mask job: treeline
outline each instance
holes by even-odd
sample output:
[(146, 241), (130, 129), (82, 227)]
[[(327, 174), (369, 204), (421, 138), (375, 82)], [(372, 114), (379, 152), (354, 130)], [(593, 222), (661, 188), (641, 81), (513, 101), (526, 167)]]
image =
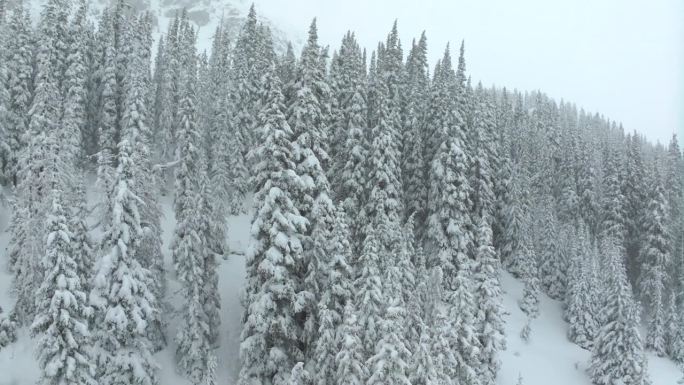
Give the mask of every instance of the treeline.
[[(570, 340), (593, 352), (590, 373), (595, 385), (648, 383), (644, 348), (684, 361), (684, 319), (682, 315), (684, 280), (683, 161), (675, 137), (667, 148), (653, 145), (614, 122), (538, 92), (526, 93), (473, 85), (466, 72), (463, 43), (455, 65), (448, 46), (433, 70), (428, 67), (426, 35), (413, 41), (405, 55), (396, 26), (369, 56), (350, 31), (336, 51), (319, 45), (315, 20), (301, 54), (275, 52), (271, 32), (258, 21), (253, 6), (236, 40), (224, 24), (215, 31), (211, 53), (196, 52), (197, 31), (180, 11), (152, 54), (151, 16), (137, 15), (121, 0), (91, 24), (86, 1), (48, 0), (36, 28), (23, 6), (0, 12), (1, 63), (0, 111), (2, 180), (12, 197), (11, 243), (7, 252), (17, 304), (0, 324), (0, 347), (15, 339), (15, 327), (28, 326), (38, 341), (42, 383), (158, 384), (153, 353), (168, 345), (166, 290), (158, 199), (173, 181), (176, 224), (171, 251), (176, 274), (183, 287), (182, 323), (175, 337), (177, 368), (195, 384), (214, 384), (220, 327), (217, 263), (227, 253), (225, 216), (246, 211), (245, 202), (251, 201), (253, 217), (243, 304), (239, 384), (494, 384), (505, 342), (499, 271), (501, 266), (526, 283), (520, 307), (530, 318), (520, 337), (531, 338), (541, 292), (564, 302)], [(97, 175), (97, 206), (86, 205), (86, 175)], [(649, 325), (643, 342), (638, 332), (642, 320)]]

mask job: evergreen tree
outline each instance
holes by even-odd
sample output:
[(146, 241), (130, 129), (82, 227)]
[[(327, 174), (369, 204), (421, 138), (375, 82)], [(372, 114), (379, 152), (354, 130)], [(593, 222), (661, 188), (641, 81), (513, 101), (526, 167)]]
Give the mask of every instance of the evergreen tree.
[(344, 152), (346, 159), (339, 175), (337, 195), (350, 220), (350, 229), (353, 240), (358, 240), (352, 244), (355, 251), (360, 251), (359, 242), (361, 238), (363, 221), (361, 213), (366, 202), (367, 168), (367, 161), (369, 150), (369, 145), (367, 137), (366, 108), (365, 94), (363, 84), (358, 84), (351, 98), (349, 108), (347, 134), (344, 145)]
[(668, 226), (672, 248), (672, 259), (676, 283), (681, 293), (683, 281), (678, 278), (684, 276), (684, 161), (678, 143), (677, 136), (673, 134), (673, 137), (668, 148), (666, 167), (665, 180), (671, 182), (666, 185), (667, 189), (666, 193), (669, 211), (668, 220)]
[(666, 201), (662, 184), (658, 171), (654, 166), (652, 173), (652, 188), (649, 194), (649, 203), (644, 220), (643, 247), (640, 254), (640, 258), (642, 265), (639, 280), (639, 291), (645, 304), (648, 304), (647, 311), (649, 326), (645, 344), (647, 348), (652, 349), (659, 355), (665, 355), (664, 325), (665, 321), (665, 289), (669, 284), (667, 272), (670, 268), (671, 259), (669, 237), (666, 227), (667, 214)]
[(12, 343), (17, 341), (17, 337), (16, 332), (18, 327), (18, 323), (15, 316), (12, 313), (7, 316), (3, 315), (0, 311), (0, 351)]
[(602, 211), (601, 236), (605, 238), (611, 238), (616, 240), (621, 243), (624, 243), (626, 232), (624, 220), (624, 197), (622, 193), (619, 171), (618, 156), (615, 151), (611, 151), (604, 163), (604, 181)]
[[(70, 27), (71, 38), (67, 41), (68, 47), (68, 54), (66, 61), (65, 79), (63, 85), (64, 104), (63, 121), (64, 140), (63, 145), (65, 152), (64, 156), (69, 158), (74, 167), (77, 162), (82, 164), (85, 154), (81, 153), (82, 149), (81, 142), (82, 134), (85, 130), (86, 120), (86, 107), (87, 57), (89, 29), (87, 18), (88, 5), (86, 1), (81, 0)], [(79, 38), (72, 37), (77, 35)]]
[(444, 337), (454, 354), (453, 363), (445, 363), (446, 367), (456, 364), (453, 368), (446, 369), (449, 376), (460, 383), (473, 384), (479, 384), (482, 380), (479, 372), (481, 368), (482, 347), (478, 338), (475, 300), (473, 293), (472, 265), (470, 261), (464, 262), (452, 280), (455, 288), (444, 293), (450, 331)]
[(371, 385), (380, 384), (411, 384), (408, 379), (409, 364), (408, 360), (412, 353), (406, 347), (400, 334), (399, 324), (404, 316), (404, 309), (400, 306), (396, 306), (397, 302), (390, 299), (380, 327), (381, 337), (376, 345), (375, 354), (367, 360), (367, 364), (370, 373), (367, 384)]
[[(94, 338), (97, 342), (98, 354), (98, 380), (100, 384), (114, 385), (136, 383), (152, 385), (157, 383), (156, 375), (157, 365), (152, 357), (147, 327), (158, 310), (154, 306), (156, 299), (149, 287), (152, 283), (149, 271), (141, 267), (136, 257), (141, 239), (141, 231), (139, 203), (140, 198), (134, 195), (131, 188), (135, 184), (132, 161), (133, 145), (129, 140), (136, 137), (128, 129), (118, 146), (118, 164), (108, 206), (112, 208), (105, 230), (102, 247), (103, 254), (97, 264), (89, 301), (96, 309)], [(130, 290), (116, 290), (122, 287)]]
[(177, 223), (173, 248), (174, 258), (179, 279), (183, 285), (184, 297), (187, 301), (184, 310), (184, 322), (177, 337), (176, 357), (180, 367), (194, 384), (200, 384), (206, 375), (207, 360), (211, 347), (211, 336), (212, 332), (205, 306), (208, 296), (213, 294), (205, 292), (204, 276), (208, 267), (205, 263), (208, 250), (205, 234), (202, 230), (203, 220), (196, 215), (197, 203), (203, 200), (200, 188), (205, 169), (200, 151), (196, 144), (200, 142), (197, 124), (196, 97), (194, 85), (196, 78), (193, 73), (188, 73), (180, 111), (181, 123), (177, 130), (178, 138), (180, 162), (176, 169), (176, 188), (175, 207)]
[(92, 315), (92, 308), (88, 306), (86, 294), (81, 285), (81, 278), (78, 273), (79, 267), (74, 252), (72, 235), (66, 213), (62, 206), (61, 191), (53, 190), (51, 194), (52, 198), (52, 207), (47, 218), (46, 256), (42, 261), (46, 276), (38, 289), (38, 296), (36, 316), (31, 327), (31, 334), (39, 338), (38, 347), (38, 359), (41, 370), (40, 384), (59, 384), (63, 383), (93, 385), (98, 383), (94, 378), (94, 367), (90, 355), (89, 319)]
[(22, 2), (16, 5), (10, 14), (6, 29), (7, 33), (6, 48), (7, 56), (3, 58), (6, 68), (7, 96), (6, 105), (7, 115), (4, 120), (6, 125), (5, 129), (6, 143), (9, 151), (5, 173), (7, 177), (15, 187), (19, 184), (18, 175), (20, 171), (20, 166), (19, 162), (21, 154), (25, 150), (27, 138), (25, 134), (28, 126), (28, 111), (31, 95), (33, 69), (32, 64), (32, 33), (30, 20)]
[(311, 377), (307, 370), (304, 367), (304, 362), (298, 362), (293, 368), (291, 372), (289, 380), (287, 381), (287, 385), (307, 385), (311, 383)]
[(564, 298), (567, 282), (566, 283), (567, 271), (567, 250), (564, 250), (560, 241), (561, 235), (558, 222), (550, 203), (545, 201), (539, 204), (537, 218), (535, 224), (536, 244), (536, 252), (538, 261), (540, 282), (543, 289), (549, 297), (559, 300)]
[(642, 247), (643, 231), (642, 224), (648, 200), (646, 195), (648, 190), (646, 182), (645, 171), (641, 146), (641, 140), (635, 133), (632, 137), (627, 136), (627, 152), (625, 178), (623, 189), (626, 202), (625, 206), (625, 218), (627, 226), (627, 236), (625, 239), (625, 245), (627, 261), (626, 267), (628, 277), (633, 285), (637, 282), (639, 272), (637, 268)]
[(640, 385), (651, 383), (648, 379), (646, 361), (643, 351), (638, 330), (638, 320), (637, 311), (625, 273), (618, 245), (612, 244), (612, 240), (605, 240), (603, 249), (606, 254), (607, 265), (606, 270), (607, 283), (603, 292), (604, 304), (599, 316), (600, 324), (593, 347), (591, 365), (589, 371), (594, 385), (606, 385), (619, 383)]
[(522, 276), (523, 271), (520, 265), (526, 254), (531, 250), (523, 250), (524, 245), (523, 240), (525, 236), (525, 228), (528, 224), (529, 220), (529, 206), (527, 196), (526, 185), (527, 179), (524, 171), (516, 169), (513, 173), (511, 188), (511, 202), (504, 210), (503, 224), (504, 222), (504, 231), (501, 242), (501, 259), (502, 263), (510, 273), (517, 277)]
[(357, 308), (359, 328), (361, 332), (360, 338), (364, 351), (364, 357), (367, 358), (371, 356), (381, 335), (380, 330), (384, 305), (382, 279), (380, 267), (380, 242), (376, 234), (376, 230), (372, 228), (363, 245), (363, 250), (357, 262), (359, 271), (354, 284), (355, 288), (355, 303)]
[[(149, 118), (147, 107), (149, 84), (149, 48), (149, 20), (144, 16), (132, 23), (130, 32), (131, 46), (127, 61), (128, 69), (125, 79), (127, 87), (122, 122), (122, 128), (136, 145), (131, 155), (134, 181), (131, 185), (131, 190), (142, 202), (139, 208), (141, 231), (141, 239), (136, 257), (143, 268), (149, 271), (155, 278), (149, 287), (155, 298), (154, 307), (160, 310), (164, 308), (163, 298), (166, 288), (161, 236), (161, 209), (158, 203), (159, 187), (158, 175), (153, 171), (151, 146), (152, 134), (148, 124)], [(148, 332), (154, 351), (158, 351), (166, 346), (165, 328), (166, 324), (158, 311), (150, 321)]]
[(339, 346), (336, 336), (342, 325), (346, 304), (350, 302), (352, 295), (351, 268), (347, 262), (351, 257), (349, 241), (349, 231), (346, 222), (346, 216), (342, 208), (338, 208), (333, 226), (332, 233), (329, 239), (330, 245), (328, 252), (328, 259), (322, 267), (325, 273), (323, 282), (321, 298), (318, 305), (319, 319), (317, 334), (318, 334), (313, 354), (316, 377), (315, 383), (321, 385), (334, 384), (336, 368), (335, 361)]
[[(460, 268), (459, 264), (466, 259), (469, 246), (472, 239), (468, 230), (469, 222), (468, 212), (470, 205), (467, 193), (470, 187), (467, 177), (467, 162), (459, 132), (459, 117), (455, 109), (451, 107), (446, 108), (445, 121), (435, 128), (436, 134), (443, 140), (440, 144), (432, 162), (430, 173), (429, 218), (429, 234), (428, 250), (434, 253), (436, 259), (428, 263), (429, 267), (439, 265), (445, 274), (445, 283), (449, 288), (450, 281), (455, 274), (455, 270)], [(441, 65), (441, 77), (449, 77), (450, 61), (447, 51)], [(435, 74), (437, 84), (448, 81), (444, 79), (439, 79), (439, 83)], [(447, 99), (438, 103), (450, 103)], [(442, 83), (441, 87), (448, 86)]]
[(501, 288), (498, 276), (499, 266), (492, 243), (491, 229), (486, 218), (482, 218), (478, 226), (477, 247), (473, 280), (474, 280), (475, 302), (477, 309), (475, 315), (477, 326), (476, 332), (481, 346), (480, 360), (481, 364), (478, 370), (481, 384), (494, 384), (501, 364), (498, 358), (498, 352), (506, 348), (503, 315), (503, 310)]
[(530, 239), (524, 239), (521, 249), (521, 259), (520, 266), (524, 283), (523, 299), (519, 301), (519, 306), (522, 311), (527, 317), (527, 321), (521, 332), (521, 338), (525, 341), (529, 340), (531, 329), (531, 321), (539, 316), (539, 296), (540, 292), (539, 283), (539, 275), (534, 251), (530, 244)]
[(584, 349), (591, 349), (598, 325), (598, 319), (596, 302), (601, 301), (597, 283), (593, 280), (594, 275), (593, 271), (598, 269), (596, 261), (595, 251), (590, 244), (589, 235), (585, 227), (577, 231), (569, 272), (568, 289), (566, 293), (566, 316), (569, 326), (567, 335), (569, 339)]
[(205, 107), (208, 111), (209, 116), (205, 117), (205, 141), (207, 141), (207, 155), (208, 171), (222, 211), (236, 215), (244, 211), (243, 203), (248, 190), (248, 184), (249, 180), (247, 166), (243, 152), (245, 147), (244, 139), (233, 119), (234, 102), (231, 98), (232, 83), (230, 77), (225, 75), (231, 73), (231, 41), (227, 33), (228, 25), (221, 25), (215, 34), (211, 58), (209, 62), (207, 86)]
[[(115, 52), (113, 39), (109, 38), (105, 51), (104, 67), (102, 78), (101, 107), (98, 132), (99, 140), (99, 151), (97, 157), (97, 179), (96, 184), (101, 193), (105, 196), (111, 191), (116, 165), (117, 144), (116, 139), (119, 136), (116, 123), (117, 113), (116, 96), (117, 82), (116, 84)], [(105, 197), (103, 202), (101, 202), (100, 215), (106, 222), (112, 208), (107, 206), (108, 201)]]
[(303, 237), (304, 259), (300, 277), (304, 277), (304, 286), (299, 289), (297, 295), (297, 305), (304, 318), (304, 335), (305, 349), (309, 359), (314, 350), (317, 331), (317, 311), (320, 289), (324, 283), (324, 273), (322, 269), (329, 254), (325, 248), (330, 241), (332, 225), (334, 221), (334, 207), (330, 196), (330, 188), (324, 168), (329, 162), (326, 139), (329, 106), (326, 106), (329, 91), (320, 63), (322, 53), (317, 40), (317, 27), (314, 19), (310, 27), (307, 44), (303, 50), (294, 87), (293, 99), (288, 109), (288, 120), (293, 132), (294, 152), (297, 173), (303, 182), (293, 196), (293, 202), (299, 213), (312, 224)]
[(405, 202), (406, 216), (414, 215), (417, 226), (418, 238), (423, 239), (427, 213), (426, 213), (428, 194), (426, 170), (424, 156), (424, 133), (430, 81), (427, 60), (427, 39), (424, 31), (418, 42), (414, 42), (406, 64), (406, 90), (404, 110), (405, 114), (403, 136), (402, 169), (403, 191)]
[(337, 383), (353, 385), (362, 385), (366, 383), (366, 379), (368, 375), (364, 359), (363, 345), (359, 336), (360, 332), (357, 322), (355, 307), (352, 302), (348, 302), (344, 311), (344, 320), (337, 334), (337, 345), (340, 351), (335, 355), (336, 375)]
[(256, 124), (260, 106), (259, 105), (260, 90), (265, 91), (263, 83), (266, 79), (261, 77), (269, 70), (271, 64), (269, 60), (272, 54), (260, 55), (269, 43), (263, 40), (264, 35), (261, 31), (262, 29), (258, 24), (254, 5), (252, 5), (247, 16), (247, 20), (243, 26), (235, 43), (233, 54), (231, 77), (232, 87), (232, 98), (234, 107), (233, 124), (236, 134), (241, 136), (241, 142), (247, 147), (241, 151), (246, 154), (246, 148), (250, 148), (260, 136)]
[(470, 132), (470, 142), (475, 147), (471, 150), (470, 169), (471, 202), (472, 206), (470, 211), (472, 227), (476, 225), (480, 217), (493, 215), (495, 202), (492, 164), (495, 159), (494, 152), (494, 143), (492, 138), (494, 121), (493, 108), (489, 102), (488, 98), (480, 83), (475, 94), (475, 111), (473, 111), (473, 126)]
[(409, 380), (411, 384), (418, 385), (429, 385), (438, 384), (438, 376), (432, 355), (430, 331), (424, 327), (422, 331), (417, 349), (414, 353), (413, 361), (410, 371)]
[(258, 118), (261, 137), (256, 153), (258, 161), (256, 168), (257, 172), (254, 185), (257, 189), (254, 201), (255, 213), (252, 224), (251, 243), (247, 261), (247, 285), (245, 291), (246, 311), (241, 340), (242, 367), (239, 380), (239, 384), (251, 384), (255, 381), (284, 385), (290, 376), (290, 368), (303, 359), (304, 352), (299, 349), (302, 331), (297, 321), (297, 313), (301, 310), (295, 306), (295, 297), (302, 283), (297, 269), (302, 263), (302, 238), (308, 224), (293, 204), (293, 195), (302, 183), (295, 171), (295, 159), (292, 132), (283, 114), (283, 98), (274, 65), (269, 72), (265, 74), (266, 102)]
[[(368, 174), (366, 191), (368, 198), (364, 213), (367, 227), (373, 226), (381, 230), (377, 233), (381, 253), (390, 253), (394, 245), (398, 244), (400, 237), (398, 230), (401, 226), (401, 221), (403, 214), (401, 172), (401, 154), (400, 150), (401, 142), (399, 111), (400, 92), (398, 87), (402, 63), (401, 48), (395, 24), (387, 40), (387, 48), (378, 54), (377, 82), (375, 92), (375, 101), (376, 109), (373, 113), (371, 136), (372, 140), (370, 147), (367, 166)], [(365, 229), (363, 234), (367, 234), (371, 230)]]

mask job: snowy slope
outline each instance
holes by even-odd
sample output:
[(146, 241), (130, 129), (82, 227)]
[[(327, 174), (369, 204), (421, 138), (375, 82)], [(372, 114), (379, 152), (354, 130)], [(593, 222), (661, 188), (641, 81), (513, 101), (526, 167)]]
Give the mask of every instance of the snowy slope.
[[(567, 325), (561, 318), (562, 312), (560, 303), (542, 295), (540, 306), (540, 317), (533, 322), (530, 343), (525, 343), (518, 336), (525, 322), (525, 315), (518, 309), (517, 300), (522, 297), (523, 284), (503, 271), (502, 276), (506, 314), (507, 349), (501, 356), (503, 365), (498, 378), (498, 385), (516, 385), (519, 374), (523, 377), (525, 385), (591, 385), (584, 371), (591, 354), (569, 342), (565, 336)], [(222, 308), (222, 331), (221, 346), (218, 352), (218, 384), (233, 384), (237, 375), (241, 309), (239, 295), (244, 278), (244, 251), (248, 243), (250, 215), (229, 218), (229, 244), (233, 254), (221, 262), (219, 274)], [(0, 385), (27, 385), (35, 383), (38, 375), (38, 368), (34, 358), (33, 344), (25, 329), (19, 332), (19, 341), (0, 352)], [(175, 223), (171, 196), (162, 197), (162, 205), (165, 217), (162, 225), (166, 257), (168, 288), (168, 300), (175, 309), (179, 308), (182, 301), (178, 293), (179, 286), (171, 265), (169, 249)], [(654, 385), (675, 385), (682, 376), (674, 362), (649, 355), (649, 369)], [(160, 368), (160, 383), (166, 385), (183, 385), (190, 384), (175, 372), (174, 357), (175, 345), (171, 342), (168, 348), (156, 355)], [(0, 306), (10, 310), (13, 301), (9, 293), (11, 279), (5, 268), (6, 264), (6, 253), (0, 254)], [(8, 213), (5, 208), (0, 208), (0, 250), (5, 250), (9, 236), (7, 232)], [(166, 318), (169, 322), (168, 338), (172, 341), (179, 325), (179, 314), (175, 312)]]
[[(562, 310), (561, 303), (542, 295), (540, 299), (540, 317), (532, 322), (532, 331), (530, 340), (527, 344), (518, 336), (526, 321), (526, 317), (518, 307), (517, 302), (522, 296), (524, 284), (506, 272), (502, 272), (502, 283), (504, 291), (504, 307), (509, 314), (505, 317), (508, 349), (502, 354), (502, 368), (498, 380), (498, 385), (516, 385), (519, 374), (523, 377), (525, 385), (543, 385), (547, 384), (564, 385), (582, 385), (591, 383), (586, 371), (591, 354), (583, 349), (572, 343), (566, 338), (567, 324), (562, 318)], [(654, 385), (676, 385), (683, 375), (673, 361), (649, 354), (649, 372)]]

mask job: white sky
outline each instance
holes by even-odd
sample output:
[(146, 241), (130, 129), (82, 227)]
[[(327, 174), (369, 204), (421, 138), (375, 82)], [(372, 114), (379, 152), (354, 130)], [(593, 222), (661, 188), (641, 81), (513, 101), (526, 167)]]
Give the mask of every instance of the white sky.
[(430, 59), (433, 64), (440, 57), (447, 42), (452, 43), (452, 54), (456, 52), (461, 40), (465, 38), (467, 71), (475, 81), (524, 90), (540, 89), (558, 100), (563, 98), (593, 112), (597, 111), (612, 119), (622, 122), (627, 131), (638, 130), (652, 140), (667, 143), (675, 131), (684, 139), (684, 0), (570, 0), (562, 1), (536, 0), (343, 0), (255, 0), (257, 11), (285, 30), (294, 32), (303, 39), (311, 19), (317, 17), (321, 43), (337, 49), (346, 30), (355, 31), (361, 44), (372, 50), (389, 31), (397, 18), (405, 54), (413, 37), (418, 37), (423, 29), (427, 32)]

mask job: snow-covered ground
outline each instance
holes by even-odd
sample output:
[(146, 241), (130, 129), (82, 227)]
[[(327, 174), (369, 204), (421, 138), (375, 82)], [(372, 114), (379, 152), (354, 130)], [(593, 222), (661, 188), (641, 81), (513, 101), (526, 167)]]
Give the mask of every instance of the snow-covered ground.
[[(506, 311), (507, 350), (501, 356), (502, 366), (498, 379), (498, 385), (516, 385), (520, 374), (525, 385), (589, 385), (590, 381), (585, 371), (590, 357), (590, 353), (569, 342), (565, 336), (567, 325), (562, 319), (561, 304), (542, 295), (540, 306), (540, 317), (533, 321), (530, 343), (521, 341), (519, 334), (525, 322), (525, 315), (518, 309), (517, 300), (522, 297), (523, 284), (503, 271), (504, 304)], [(222, 308), (222, 331), (221, 346), (218, 352), (218, 384), (233, 384), (237, 375), (241, 309), (239, 296), (244, 276), (244, 252), (248, 241), (250, 216), (229, 217), (229, 246), (234, 253), (221, 262), (219, 274)], [(22, 328), (17, 342), (0, 351), (0, 385), (30, 385), (35, 383), (39, 373), (35, 360), (33, 343), (26, 330)], [(168, 288), (168, 300), (174, 308), (180, 308), (181, 300), (178, 294), (179, 286), (171, 265), (169, 249), (175, 223), (172, 206), (172, 197), (162, 197), (162, 205), (165, 217), (162, 225), (166, 257)], [(177, 332), (179, 316), (174, 314), (169, 316), (169, 347), (156, 355), (160, 368), (160, 383), (166, 385), (184, 385), (190, 384), (175, 372), (173, 335)], [(672, 361), (649, 355), (649, 370), (654, 385), (676, 385), (683, 375)], [(11, 278), (6, 269), (6, 256), (3, 251), (0, 256), (0, 306), (9, 310), (13, 302), (10, 292)], [(6, 208), (0, 208), (0, 250), (5, 250), (10, 236), (6, 231), (9, 214)]]

